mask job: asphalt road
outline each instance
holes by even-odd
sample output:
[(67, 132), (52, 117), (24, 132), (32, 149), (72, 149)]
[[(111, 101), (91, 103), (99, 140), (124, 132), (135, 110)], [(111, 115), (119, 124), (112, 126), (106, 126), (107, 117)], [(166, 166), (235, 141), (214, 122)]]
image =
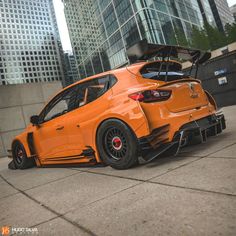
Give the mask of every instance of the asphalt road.
[(223, 108), (227, 121), (227, 130), (215, 137), (209, 138), (207, 142), (202, 144), (184, 148), (177, 157), (170, 157), (160, 158), (146, 165), (142, 165), (132, 169), (123, 171), (118, 171), (108, 167), (86, 168), (36, 168), (25, 170), (8, 170), (7, 165), (9, 161), (6, 157), (0, 159), (0, 226), (25, 227), (37, 228), (39, 235), (136, 235), (227, 235), (236, 235), (236, 106)]

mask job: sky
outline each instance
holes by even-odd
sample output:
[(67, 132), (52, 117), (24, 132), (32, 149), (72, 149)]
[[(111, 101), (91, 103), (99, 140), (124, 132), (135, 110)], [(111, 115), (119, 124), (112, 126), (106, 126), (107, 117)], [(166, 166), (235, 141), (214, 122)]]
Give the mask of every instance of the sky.
[(235, 4), (236, 4), (236, 0), (227, 0), (229, 6), (231, 6)]
[[(61, 0), (53, 0), (54, 5), (55, 9), (56, 16), (57, 18), (57, 22), (59, 30), (61, 40), (64, 52), (65, 51), (72, 51), (72, 49), (69, 36), (68, 29), (67, 27), (63, 8), (64, 8), (63, 4)], [(229, 6), (236, 4), (236, 0), (227, 0)]]
[(53, 0), (57, 22), (60, 35), (62, 46), (64, 51), (72, 51), (69, 35), (68, 30), (66, 23), (64, 12), (64, 8), (63, 4), (61, 0)]

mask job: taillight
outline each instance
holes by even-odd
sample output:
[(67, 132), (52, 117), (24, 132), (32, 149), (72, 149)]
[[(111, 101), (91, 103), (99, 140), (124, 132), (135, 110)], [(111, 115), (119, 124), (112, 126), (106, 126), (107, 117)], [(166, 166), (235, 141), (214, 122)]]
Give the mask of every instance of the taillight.
[(169, 99), (171, 95), (171, 91), (169, 90), (147, 90), (145, 91), (134, 93), (128, 96), (131, 98), (131, 99), (142, 102), (151, 102), (160, 101), (164, 101)]

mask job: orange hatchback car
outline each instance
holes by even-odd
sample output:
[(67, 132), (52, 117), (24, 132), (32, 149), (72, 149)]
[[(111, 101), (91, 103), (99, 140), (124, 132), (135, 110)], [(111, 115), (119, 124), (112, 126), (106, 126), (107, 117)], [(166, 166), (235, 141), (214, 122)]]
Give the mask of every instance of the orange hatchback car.
[[(9, 150), (13, 160), (8, 167), (22, 169), (30, 167), (35, 164), (38, 166), (89, 164), (94, 165), (98, 163), (103, 163), (117, 169), (126, 169), (138, 164), (138, 157), (141, 157), (148, 162), (165, 152), (175, 156), (182, 147), (194, 141), (206, 142), (208, 136), (218, 135), (225, 128), (225, 122), (224, 115), (218, 113), (216, 104), (212, 96), (202, 88), (200, 81), (182, 72), (181, 63), (169, 59), (176, 57), (191, 61), (195, 66), (195, 70), (197, 74), (197, 66), (210, 58), (210, 53), (203, 53), (198, 50), (174, 46), (150, 44), (144, 39), (127, 50), (131, 65), (89, 77), (73, 84), (65, 88), (49, 101), (39, 114), (31, 117), (31, 123), (24, 132), (14, 138), (12, 145), (12, 150)], [(147, 60), (158, 56), (161, 60), (147, 62)]]

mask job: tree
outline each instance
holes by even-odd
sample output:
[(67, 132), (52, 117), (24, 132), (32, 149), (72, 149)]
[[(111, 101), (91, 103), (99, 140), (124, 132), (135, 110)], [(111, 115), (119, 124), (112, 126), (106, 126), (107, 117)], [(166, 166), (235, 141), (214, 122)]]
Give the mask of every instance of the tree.
[(172, 27), (168, 29), (168, 31), (167, 44), (173, 45), (177, 44), (176, 37), (174, 30), (172, 26), (169, 27)]
[(209, 40), (207, 35), (204, 29), (199, 29), (198, 27), (194, 26), (192, 28), (192, 39), (190, 43), (191, 47), (204, 50), (209, 50), (210, 48)]
[(228, 43), (227, 42), (226, 36), (215, 27), (213, 27), (207, 22), (204, 23), (204, 28), (208, 37), (210, 49), (213, 50), (224, 46)]
[(231, 24), (227, 23), (225, 26), (225, 30), (227, 38), (227, 43), (229, 44), (233, 42), (236, 42), (236, 23)]
[(189, 45), (189, 43), (185, 35), (184, 31), (179, 28), (175, 27), (175, 32), (177, 44), (181, 46), (185, 46), (188, 47)]

